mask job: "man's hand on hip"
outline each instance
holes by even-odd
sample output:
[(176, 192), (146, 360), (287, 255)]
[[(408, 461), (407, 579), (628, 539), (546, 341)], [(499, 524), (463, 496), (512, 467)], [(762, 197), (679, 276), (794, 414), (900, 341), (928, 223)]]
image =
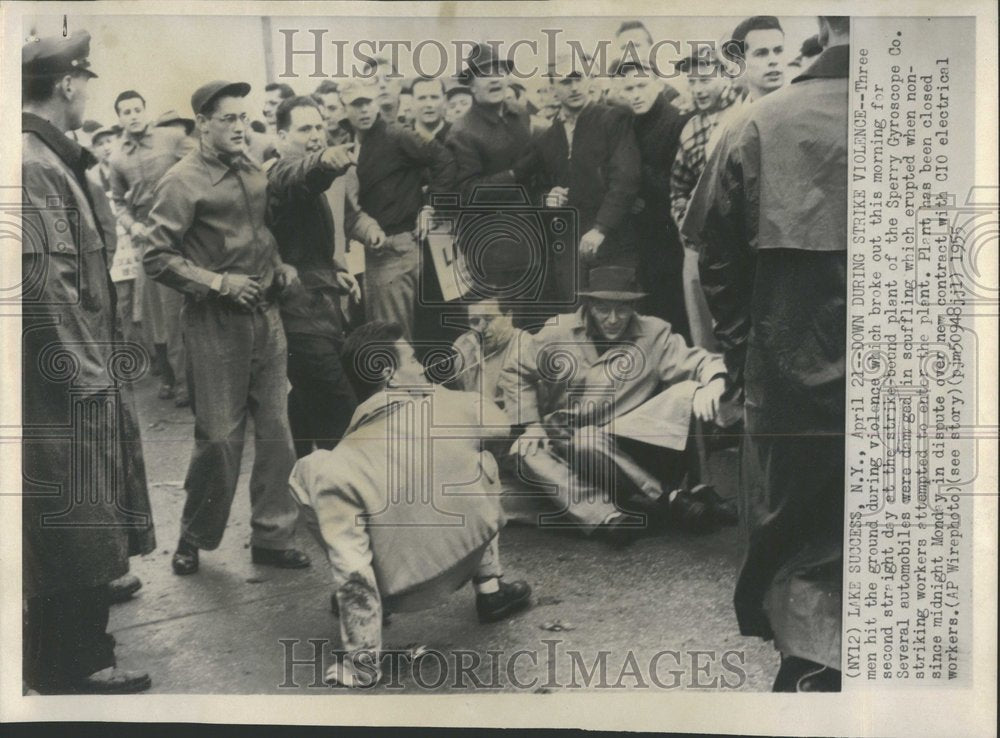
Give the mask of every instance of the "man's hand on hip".
[(220, 294), (243, 309), (252, 310), (258, 303), (263, 293), (259, 280), (251, 276), (239, 274), (225, 274), (223, 278)]

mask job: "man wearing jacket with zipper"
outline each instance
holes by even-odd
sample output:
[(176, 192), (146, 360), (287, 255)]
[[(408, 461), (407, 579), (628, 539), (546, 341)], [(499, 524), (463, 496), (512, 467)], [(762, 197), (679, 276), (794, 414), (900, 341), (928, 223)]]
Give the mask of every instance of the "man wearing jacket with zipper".
[(449, 150), (435, 139), (426, 140), (411, 129), (383, 120), (376, 104), (380, 94), (379, 89), (363, 80), (344, 84), (341, 94), (350, 128), (355, 137), (360, 209), (375, 222), (363, 221), (371, 227), (353, 228), (351, 235), (366, 244), (366, 264), (364, 282), (365, 315), (368, 321), (379, 320), (400, 323), (408, 339), (413, 337), (420, 275), (419, 243), (423, 236), (417, 223), (424, 203), (423, 186), (426, 180), (428, 193), (448, 193), (453, 189), (455, 174), (454, 160)]
[(303, 457), (317, 447), (331, 450), (347, 428), (357, 402), (339, 362), (345, 324), (340, 303), (341, 294), (349, 294), (352, 300), (360, 300), (360, 287), (342, 262), (335, 257), (335, 223), (325, 191), (354, 164), (353, 143), (327, 147), (327, 131), (319, 108), (311, 97), (291, 97), (282, 102), (276, 112), (279, 156), (266, 162), (270, 204), (270, 227), (277, 241), (282, 260), (297, 269), (301, 282), (281, 303), (281, 314), (288, 344), (288, 376), (292, 387), (289, 397), (289, 419), (298, 458)]
[(282, 262), (275, 239), (265, 224), (267, 205), (267, 178), (245, 152), (244, 137), (248, 124), (244, 99), (251, 87), (247, 84), (212, 81), (199, 88), (192, 97), (201, 144), (170, 170), (156, 186), (148, 236), (151, 246), (144, 256), (145, 272), (156, 281), (185, 293), (184, 339), (193, 371), (195, 398), (195, 445), (185, 483), (187, 498), (183, 513), (180, 539), (172, 563), (176, 575), (194, 574), (199, 568), (199, 549), (216, 549), (222, 540), (238, 479), (248, 413), (254, 414), (255, 458), (250, 484), (253, 562), (298, 569), (310, 565), (307, 555), (288, 546), (297, 522), (297, 509), (287, 490), (287, 478), (295, 459), (287, 413), (286, 341), (275, 297), (299, 281), (295, 268)]
[(590, 102), (588, 95), (590, 80), (586, 61), (565, 54), (557, 59), (547, 72), (562, 108), (552, 126), (533, 139), (526, 153), (514, 167), (516, 179), (523, 184), (532, 183), (546, 195), (546, 205), (560, 207), (568, 206), (578, 211), (580, 239), (576, 249), (567, 249), (559, 256), (553, 256), (550, 289), (559, 302), (571, 302), (591, 267), (609, 265), (636, 268), (638, 263), (631, 212), (638, 194), (641, 180), (641, 162), (629, 111), (621, 106)]

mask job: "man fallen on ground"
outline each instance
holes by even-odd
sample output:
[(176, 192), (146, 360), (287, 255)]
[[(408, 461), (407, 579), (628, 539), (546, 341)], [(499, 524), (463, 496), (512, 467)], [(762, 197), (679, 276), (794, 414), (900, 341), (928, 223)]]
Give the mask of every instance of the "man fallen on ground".
[(505, 584), (498, 554), (498, 531), (503, 525), (496, 460), (483, 445), (507, 440), (509, 427), (501, 411), (476, 394), (457, 392), (430, 384), (399, 324), (377, 321), (360, 326), (345, 342), (342, 355), (345, 369), (360, 402), (344, 439), (334, 450), (318, 450), (298, 461), (289, 479), (290, 489), (302, 507), (305, 520), (328, 554), (345, 657), (327, 671), (328, 680), (347, 686), (371, 686), (380, 680), (382, 606), (398, 611), (421, 610), (436, 606), (450, 593), (471, 579), (476, 591), (476, 607), (480, 623), (500, 620), (528, 606), (531, 588), (524, 580)]
[[(717, 522), (735, 522), (712, 489), (703, 485), (690, 492), (682, 487), (690, 444), (690, 425), (693, 417), (705, 422), (714, 421), (727, 378), (722, 356), (690, 346), (661, 319), (637, 313), (634, 304), (646, 295), (637, 288), (634, 269), (610, 266), (591, 269), (588, 289), (579, 293), (585, 302), (578, 312), (555, 316), (535, 335), (526, 334), (501, 371), (500, 383), (509, 420), (525, 429), (515, 446), (521, 459), (521, 473), (528, 482), (545, 484), (559, 506), (559, 513), (541, 518), (540, 524), (599, 532), (614, 546), (630, 542), (646, 526), (647, 518), (634, 513), (650, 514), (650, 522), (672, 520), (692, 529), (705, 529)], [(623, 432), (626, 416), (638, 412), (649, 416), (641, 432)]]

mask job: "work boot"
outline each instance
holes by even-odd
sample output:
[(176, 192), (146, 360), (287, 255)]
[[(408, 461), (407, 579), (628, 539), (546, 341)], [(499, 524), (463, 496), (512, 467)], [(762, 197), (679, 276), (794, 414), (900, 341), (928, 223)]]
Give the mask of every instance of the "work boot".
[(70, 685), (69, 691), (75, 694), (131, 694), (145, 691), (151, 688), (151, 679), (147, 673), (121, 670), (116, 667), (108, 667), (91, 674)]
[(189, 395), (186, 389), (181, 389), (176, 392), (174, 396), (174, 401), (175, 407), (182, 408), (189, 407), (191, 403)]
[(178, 544), (177, 548), (172, 559), (172, 567), (175, 574), (182, 576), (194, 574), (199, 570), (199, 551), (197, 547), (182, 540)]
[(127, 574), (114, 580), (108, 584), (108, 590), (109, 600), (111, 604), (118, 604), (129, 600), (142, 586), (141, 580), (133, 574)]
[(488, 623), (501, 620), (527, 607), (530, 602), (531, 588), (526, 581), (520, 580), (507, 584), (502, 579), (498, 581), (499, 587), (497, 592), (484, 594), (476, 592), (476, 607), (479, 623)]

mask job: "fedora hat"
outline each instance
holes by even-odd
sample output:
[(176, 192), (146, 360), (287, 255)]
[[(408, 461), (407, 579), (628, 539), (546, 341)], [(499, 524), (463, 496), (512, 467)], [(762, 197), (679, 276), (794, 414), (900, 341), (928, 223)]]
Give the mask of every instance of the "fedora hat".
[(626, 267), (614, 266), (604, 266), (591, 269), (588, 276), (587, 289), (580, 292), (580, 296), (612, 301), (634, 301), (646, 296), (647, 292), (641, 291), (636, 281), (636, 274), (634, 269)]
[(505, 73), (510, 73), (513, 69), (513, 62), (508, 58), (496, 56), (496, 50), (493, 45), (478, 42), (472, 49), (466, 59), (464, 68), (460, 74), (456, 75), (456, 79), (463, 84), (467, 85), (472, 78), (478, 76), (484, 76), (491, 68), (499, 67), (503, 69)]

